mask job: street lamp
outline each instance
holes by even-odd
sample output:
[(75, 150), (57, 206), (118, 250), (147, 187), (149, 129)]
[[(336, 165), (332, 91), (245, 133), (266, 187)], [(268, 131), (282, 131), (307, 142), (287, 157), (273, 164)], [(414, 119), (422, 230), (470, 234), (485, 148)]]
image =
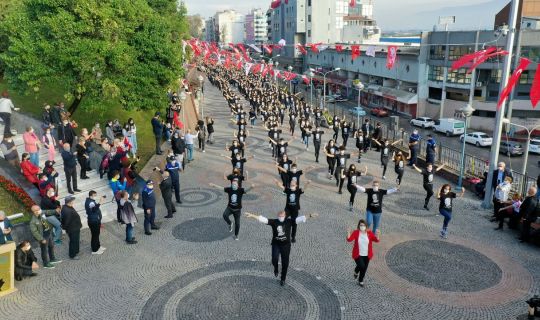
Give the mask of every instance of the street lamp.
[(325, 109), (326, 105), (326, 76), (330, 73), (335, 72), (341, 70), (339, 67), (332, 70), (328, 71), (325, 73), (323, 73), (323, 106)]
[(185, 119), (185, 101), (187, 97), (185, 91), (181, 91), (179, 95), (179, 98), (182, 104), (182, 120), (184, 127), (184, 131), (185, 133), (185, 128), (186, 124)]
[(459, 110), (461, 113), (465, 118), (465, 123), (463, 137), (462, 147), (460, 167), (460, 174), (458, 178), (458, 182), (457, 189), (462, 190), (463, 190), (463, 179), (464, 171), (465, 153), (466, 135), (467, 133), (468, 121), (472, 115), (475, 110), (475, 108), (474, 110), (469, 102), (467, 105)]
[(355, 85), (358, 90), (358, 94), (357, 115), (357, 128), (360, 128), (360, 107), (360, 94), (361, 92), (364, 88), (365, 87), (363, 83), (359, 81)]
[(526, 130), (527, 132), (527, 139), (525, 151), (525, 157), (522, 169), (522, 174), (525, 175), (526, 173), (527, 168), (528, 156), (529, 152), (531, 135), (535, 130), (540, 128), (540, 125), (537, 126), (531, 129), (529, 129), (526, 127), (518, 124), (512, 123), (511, 123), (509, 119), (506, 118), (502, 120), (504, 124), (508, 124), (522, 128)]
[[(293, 92), (292, 91), (292, 81), (289, 81), (289, 93)], [(289, 72), (292, 72), (293, 68), (293, 67), (289, 65), (287, 69), (288, 69)]]
[(198, 78), (200, 86), (199, 88), (200, 92), (200, 100), (201, 114), (201, 118), (204, 119), (204, 106), (202, 102), (202, 88), (204, 80), (204, 77), (201, 75), (199, 75)]
[(312, 80), (314, 76), (314, 72), (312, 71), (309, 72), (310, 80), (310, 104), (312, 108), (313, 106), (313, 85)]

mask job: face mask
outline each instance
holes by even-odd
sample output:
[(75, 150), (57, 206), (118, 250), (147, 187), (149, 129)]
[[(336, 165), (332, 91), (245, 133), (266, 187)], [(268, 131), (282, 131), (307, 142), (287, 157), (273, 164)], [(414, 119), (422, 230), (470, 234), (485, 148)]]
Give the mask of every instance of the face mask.
[(154, 187), (153, 185), (149, 186), (148, 185), (148, 189), (152, 190)]
[(446, 189), (442, 192), (445, 194), (449, 193), (449, 191), (450, 190)]
[(294, 167), (291, 171), (294, 173), (298, 172), (297, 171), (296, 167), (295, 169)]
[(284, 222), (285, 218), (286, 217), (278, 217), (278, 219), (280, 222)]
[(46, 131), (47, 136), (49, 133), (50, 135), (50, 131)]
[(43, 214), (42, 213), (42, 210), (41, 209), (38, 211), (39, 215)]
[(377, 187), (373, 187), (373, 191), (377, 192), (379, 189), (378, 185)]
[(360, 226), (359, 230), (362, 231), (366, 231), (366, 226), (362, 225), (363, 226)]
[(235, 190), (239, 189), (238, 188), (238, 185), (232, 185), (232, 189)]
[(97, 123), (95, 127), (97, 128), (100, 128), (100, 125), (98, 124)]

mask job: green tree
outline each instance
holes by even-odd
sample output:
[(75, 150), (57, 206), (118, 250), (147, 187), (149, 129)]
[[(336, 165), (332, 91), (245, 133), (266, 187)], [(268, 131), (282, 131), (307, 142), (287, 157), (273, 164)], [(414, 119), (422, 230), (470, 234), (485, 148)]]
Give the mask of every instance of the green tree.
[(173, 32), (172, 22), (156, 8), (149, 6), (149, 0), (22, 0), (22, 8), (8, 14), (0, 26), (3, 34), (9, 35), (7, 50), (0, 55), (0, 59), (5, 65), (5, 77), (12, 88), (21, 93), (29, 93), (40, 90), (44, 84), (53, 84), (65, 88), (65, 98), (72, 101), (69, 110), (73, 114), (83, 101), (85, 106), (98, 107), (107, 99), (118, 99), (125, 109), (157, 109), (166, 104), (165, 88), (176, 81), (181, 71), (181, 54), (178, 43), (171, 36)]

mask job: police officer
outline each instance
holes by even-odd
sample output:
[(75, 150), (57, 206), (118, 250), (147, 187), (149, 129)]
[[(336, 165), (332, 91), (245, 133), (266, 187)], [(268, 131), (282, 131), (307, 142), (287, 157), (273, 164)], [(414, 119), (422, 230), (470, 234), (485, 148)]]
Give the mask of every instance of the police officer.
[(411, 166), (416, 164), (417, 160), (418, 152), (420, 144), (420, 140), (421, 138), (419, 134), (418, 135), (418, 130), (415, 129), (409, 138), (410, 159), (408, 165)]
[(144, 213), (144, 227), (146, 236), (152, 234), (150, 230), (157, 230), (160, 228), (155, 225), (155, 217), (156, 215), (155, 210), (156, 202), (154, 190), (154, 184), (152, 180), (147, 180), (146, 185), (142, 192), (142, 201)]
[(175, 193), (175, 195), (176, 203), (181, 204), (182, 204), (182, 202), (180, 198), (180, 178), (179, 174), (182, 170), (181, 166), (178, 162), (175, 157), (170, 157), (167, 162), (165, 169), (169, 174), (171, 179), (172, 187)]
[(167, 214), (164, 218), (172, 218), (174, 213), (176, 212), (175, 206), (173, 205), (172, 200), (172, 187), (173, 189), (172, 181), (170, 177), (169, 171), (164, 171), (160, 170), (163, 179), (159, 185), (162, 196), (165, 206), (167, 210)]
[(433, 138), (431, 134), (428, 134), (427, 137), (428, 137), (426, 145), (426, 163), (435, 163), (436, 151), (436, 142), (434, 138)]

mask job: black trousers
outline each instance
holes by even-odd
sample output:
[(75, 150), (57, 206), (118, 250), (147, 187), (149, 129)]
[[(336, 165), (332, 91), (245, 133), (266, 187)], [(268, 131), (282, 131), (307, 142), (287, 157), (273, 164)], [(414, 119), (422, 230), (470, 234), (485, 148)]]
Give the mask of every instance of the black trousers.
[(355, 269), (355, 273), (359, 274), (358, 279), (359, 282), (363, 282), (366, 273), (368, 268), (369, 263), (369, 259), (368, 256), (359, 256), (355, 261), (356, 265)]
[(80, 230), (76, 230), (76, 231), (67, 232), (69, 239), (69, 256), (70, 258), (74, 258), (79, 252), (80, 238)]
[(335, 171), (334, 176), (336, 179), (336, 186), (340, 187), (339, 188), (338, 191), (341, 192), (343, 187), (344, 179), (342, 178), (342, 174), (346, 168), (338, 166)]
[(204, 152), (205, 148), (205, 139), (204, 137), (202, 138), (198, 138), (198, 141), (199, 149), (202, 149)]
[(156, 151), (154, 152), (159, 153), (163, 152), (161, 150), (161, 138), (162, 140), (161, 136), (155, 136), (156, 146)]
[(395, 171), (398, 176), (397, 175), (397, 179), (398, 185), (400, 185), (402, 180), (402, 178), (404, 174), (404, 169), (398, 169), (396, 170)]
[(0, 112), (0, 117), (2, 120), (4, 124), (4, 134), (3, 132), (4, 137), (7, 133), (11, 134), (11, 113), (3, 112), (1, 114)]
[(342, 135), (343, 142), (342, 146), (343, 144), (346, 148), (349, 136), (348, 134), (346, 135)]
[(290, 242), (285, 244), (272, 244), (272, 263), (274, 267), (274, 272), (278, 274), (278, 264), (279, 258), (281, 255), (281, 262), (282, 266), (281, 275), (281, 280), (285, 282), (289, 263), (289, 259), (291, 247)]
[(531, 223), (530, 221), (524, 220), (522, 224), (521, 236), (521, 240), (525, 241), (525, 242), (529, 241), (530, 235)]
[(162, 193), (162, 195), (166, 209), (167, 209), (167, 216), (171, 216), (176, 210), (174, 205), (172, 201), (172, 194), (170, 190), (166, 193)]
[(84, 158), (85, 159), (79, 159), (79, 161), (78, 161), (81, 168), (80, 173), (80, 177), (81, 179), (87, 176), (86, 174), (89, 169), (90, 169), (89, 166), (88, 159)]
[(67, 191), (72, 193), (74, 189), (78, 189), (77, 186), (77, 176), (76, 167), (71, 168), (65, 167), (64, 166), (64, 171), (66, 176), (67, 188), (69, 190)]
[(223, 217), (227, 224), (230, 226), (232, 222), (231, 221), (229, 217), (231, 215), (235, 216), (234, 217), (235, 225), (235, 236), (238, 236), (240, 228), (240, 224), (241, 210), (239, 209), (231, 209), (228, 205), (223, 214)]
[(354, 205), (355, 196), (357, 192), (357, 188), (356, 187), (352, 185), (348, 185), (347, 188), (350, 194), (350, 199), (349, 201), (351, 206)]
[(180, 184), (179, 180), (174, 180), (173, 178), (172, 183), (172, 184), (175, 194), (175, 198), (177, 202), (179, 202), (181, 201), (180, 194)]
[(285, 211), (286, 215), (290, 217), (292, 221), (291, 230), (292, 230), (291, 234), (291, 238), (294, 239), (295, 239), (297, 230), (297, 226), (296, 219), (298, 216), (299, 210), (296, 208), (287, 208), (286, 206)]
[(100, 246), (100, 242), (99, 238), (100, 234), (100, 223), (98, 222), (90, 222), (89, 220), (88, 224), (91, 234), (91, 246), (92, 252), (95, 252), (99, 250)]
[(314, 144), (315, 156), (316, 162), (318, 162), (319, 155), (321, 144), (321, 143), (314, 140), (313, 143)]
[(333, 138), (334, 142), (335, 140), (336, 146), (337, 144), (337, 139), (339, 135), (339, 131), (335, 130), (334, 129)]
[(371, 146), (371, 139), (365, 137), (364, 140), (364, 154)]
[(52, 235), (52, 229), (49, 231), (44, 231), (43, 235), (43, 239), (47, 241), (44, 243), (40, 242), (41, 257), (44, 265), (47, 265), (51, 260), (55, 260), (54, 247), (54, 245)]
[(335, 167), (335, 162), (336, 164), (335, 158), (331, 157), (327, 157), (328, 169), (328, 173), (332, 175), (333, 175)]
[(426, 207), (429, 203), (430, 198), (434, 195), (433, 186), (432, 184), (423, 184), (423, 187), (426, 192), (425, 205)]

